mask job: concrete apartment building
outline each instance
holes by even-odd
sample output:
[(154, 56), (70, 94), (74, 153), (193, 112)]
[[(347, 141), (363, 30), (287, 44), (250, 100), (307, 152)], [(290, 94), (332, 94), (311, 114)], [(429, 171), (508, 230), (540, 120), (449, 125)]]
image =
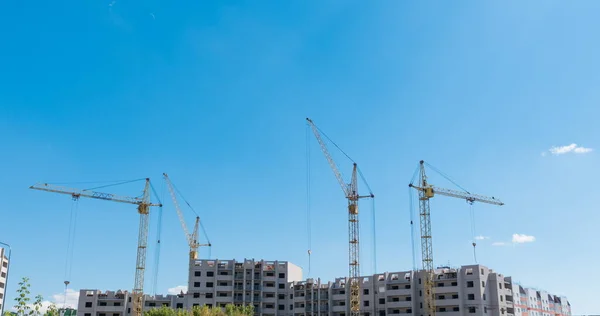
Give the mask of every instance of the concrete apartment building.
[[(472, 315), (476, 316), (481, 315), (497, 316), (514, 314), (512, 302), (512, 286), (511, 279), (496, 273), (484, 266), (477, 265), (459, 267), (459, 269), (445, 268), (436, 269), (434, 287), (436, 312), (445, 316)], [(361, 290), (361, 315), (370, 316), (401, 315), (406, 314), (425, 315), (424, 304), (424, 272), (402, 271), (382, 273), (359, 278)], [(315, 282), (311, 279), (293, 284), (294, 294), (294, 316), (316, 315), (343, 316), (349, 313), (349, 285), (346, 278), (339, 278), (332, 282), (322, 284), (319, 279)]]
[(211, 307), (216, 306), (224, 306), (229, 303), (249, 305), (254, 305), (256, 311), (265, 316), (276, 315), (281, 304), (286, 304), (290, 282), (302, 280), (302, 269), (294, 264), (284, 261), (271, 261), (247, 259), (240, 262), (233, 260), (192, 260), (190, 266), (188, 288), (188, 307), (207, 305)]
[[(133, 306), (131, 293), (127, 291), (107, 291), (103, 292), (98, 290), (85, 290), (80, 290), (77, 313), (78, 316), (116, 316), (131, 315)], [(165, 306), (175, 308), (184, 308), (186, 299), (185, 295), (160, 295), (152, 296), (146, 295), (144, 298), (144, 310), (148, 310), (152, 308)]]
[[(512, 294), (512, 281), (510, 277), (506, 277), (482, 265), (467, 265), (460, 268), (443, 267), (436, 269), (434, 285), (436, 312), (446, 316), (470, 315), (479, 316), (490, 315), (488, 316), (514, 315), (514, 310)], [(422, 279), (426, 276), (421, 272), (415, 283), (418, 288), (419, 315), (425, 314), (423, 307), (424, 301), (422, 295), (424, 291)]]
[(571, 308), (570, 304), (565, 296), (558, 296), (550, 294), (548, 292), (531, 288), (525, 288), (515, 283), (515, 316), (556, 316), (558, 315), (571, 316)]
[(8, 264), (9, 266), (8, 258), (5, 252), (5, 248), (0, 248), (0, 263), (1, 261), (0, 270), (0, 309), (1, 311), (5, 303), (5, 290), (7, 282)]
[[(220, 307), (230, 303), (240, 305), (254, 305), (257, 316), (344, 316), (349, 314), (349, 284), (347, 278), (338, 278), (333, 281), (323, 282), (319, 279), (302, 279), (302, 269), (291, 263), (283, 261), (246, 260), (238, 262), (234, 260), (193, 260), (190, 265), (188, 292), (175, 295), (145, 297), (145, 309), (163, 306), (178, 308), (189, 308), (196, 306)], [(443, 267), (436, 269), (434, 286), (436, 312), (441, 316), (571, 316), (570, 305), (566, 297), (559, 297), (543, 291), (525, 288), (515, 283), (512, 279), (482, 265), (467, 265), (459, 268)], [(360, 277), (361, 314), (365, 316), (425, 315), (423, 295), (424, 291), (424, 272), (403, 271), (382, 273)], [(122, 316), (131, 314), (131, 303), (127, 292), (103, 292), (92, 290), (81, 290), (77, 316)]]
[[(412, 284), (413, 272), (385, 273), (359, 278), (361, 298), (361, 314), (368, 316), (412, 313), (415, 306), (413, 299), (415, 291)], [(278, 315), (295, 316), (313, 315), (317, 316), (321, 315), (340, 316), (349, 314), (350, 288), (347, 278), (338, 278), (333, 282), (322, 283), (320, 279), (309, 279), (305, 281), (292, 283), (290, 297), (292, 301), (289, 307), (290, 312), (278, 313)]]

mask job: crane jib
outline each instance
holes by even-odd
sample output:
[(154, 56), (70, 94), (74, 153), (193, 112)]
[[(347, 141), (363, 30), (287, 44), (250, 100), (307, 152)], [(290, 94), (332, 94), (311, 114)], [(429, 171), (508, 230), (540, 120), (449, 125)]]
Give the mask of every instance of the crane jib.
[(97, 192), (93, 192), (92, 197), (99, 199), (110, 200), (112, 200), (114, 195), (113, 194)]

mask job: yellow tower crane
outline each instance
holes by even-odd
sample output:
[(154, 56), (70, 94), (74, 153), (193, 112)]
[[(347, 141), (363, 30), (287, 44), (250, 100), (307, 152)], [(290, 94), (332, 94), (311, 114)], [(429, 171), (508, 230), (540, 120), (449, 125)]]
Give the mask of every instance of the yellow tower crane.
[(500, 206), (505, 204), (494, 197), (490, 197), (454, 190), (436, 187), (428, 183), (425, 171), (425, 162), (421, 159), (419, 167), (419, 183), (417, 186), (410, 182), (409, 187), (416, 189), (418, 191), (419, 199), (420, 229), (421, 237), (422, 267), (426, 275), (424, 285), (425, 315), (432, 316), (436, 314), (434, 283), (434, 270), (433, 257), (432, 238), (429, 201), (435, 194), (457, 198), (464, 199), (470, 204), (477, 202), (487, 203)]
[(155, 206), (163, 206), (160, 204), (153, 204), (150, 200), (150, 179), (146, 178), (142, 197), (131, 197), (80, 189), (69, 188), (45, 183), (38, 183), (29, 188), (44, 191), (71, 195), (74, 200), (84, 197), (138, 205), (137, 210), (140, 215), (136, 264), (135, 282), (133, 290), (134, 316), (142, 316), (144, 285), (144, 280), (146, 261), (146, 256), (148, 233), (148, 226), (150, 207)]
[(192, 233), (189, 233), (185, 220), (178, 201), (176, 195), (175, 189), (170, 179), (166, 173), (163, 173), (166, 182), (172, 199), (182, 227), (190, 248), (189, 256), (190, 264), (193, 264), (192, 261), (198, 258), (198, 248), (201, 246), (206, 246), (210, 247), (211, 243), (203, 244), (198, 243), (198, 232), (200, 220), (199, 216), (196, 217), (194, 229)]
[(358, 279), (360, 275), (359, 234), (359, 216), (358, 201), (362, 198), (374, 198), (373, 194), (362, 196), (358, 195), (357, 172), (357, 164), (353, 162), (353, 169), (350, 184), (345, 182), (335, 162), (332, 158), (328, 150), (326, 145), (321, 137), (319, 130), (310, 118), (306, 118), (332, 170), (348, 201), (348, 213), (349, 245), (349, 271), (350, 293), (350, 316), (358, 316), (360, 313), (360, 285)]

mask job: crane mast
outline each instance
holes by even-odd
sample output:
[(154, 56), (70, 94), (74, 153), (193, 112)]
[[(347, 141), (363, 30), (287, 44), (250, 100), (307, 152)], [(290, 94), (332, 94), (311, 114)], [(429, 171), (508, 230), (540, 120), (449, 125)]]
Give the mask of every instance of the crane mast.
[(429, 316), (435, 316), (436, 312), (435, 299), (434, 274), (432, 235), (430, 213), (430, 199), (437, 194), (466, 200), (468, 203), (479, 202), (496, 205), (504, 205), (504, 203), (493, 197), (488, 197), (471, 193), (437, 187), (433, 186), (427, 182), (427, 177), (423, 160), (421, 159), (419, 167), (419, 184), (415, 186), (411, 182), (408, 186), (417, 190), (419, 197), (419, 208), (422, 260), (422, 268), (425, 272), (424, 289), (425, 313)]
[(353, 162), (353, 169), (350, 183), (346, 184), (335, 162), (332, 158), (325, 143), (322, 138), (318, 129), (311, 119), (307, 118), (307, 121), (321, 148), (323, 153), (329, 164), (348, 202), (348, 221), (349, 243), (349, 271), (350, 293), (350, 316), (358, 316), (360, 313), (360, 285), (358, 280), (360, 276), (359, 229), (359, 216), (358, 202), (360, 198), (374, 197), (374, 195), (360, 196), (358, 193), (357, 168), (357, 164)]
[(137, 210), (140, 216), (136, 262), (135, 278), (132, 296), (133, 294), (134, 316), (141, 316), (143, 307), (144, 275), (145, 275), (148, 229), (148, 224), (150, 207), (155, 206), (163, 206), (160, 204), (154, 204), (150, 202), (150, 179), (146, 178), (144, 190), (141, 198), (137, 197), (120, 196), (118, 195), (87, 190), (77, 189), (43, 183), (43, 184), (38, 183), (30, 187), (30, 189), (40, 190), (55, 193), (71, 195), (73, 199), (78, 199), (82, 197), (112, 201), (137, 205)]
[(429, 314), (429, 316), (434, 316), (436, 311), (435, 302), (435, 296), (433, 283), (434, 281), (434, 274), (433, 255), (430, 212), (429, 198), (434, 196), (428, 185), (424, 166), (421, 162), (420, 169), (420, 186), (425, 190), (418, 190), (419, 197), (421, 242), (422, 260), (423, 269), (426, 274), (424, 282), (425, 295), (424, 296), (426, 310)]
[(358, 316), (360, 313), (360, 285), (358, 279), (360, 276), (360, 269), (359, 265), (360, 260), (359, 251), (359, 220), (358, 216), (359, 212), (358, 205), (358, 201), (361, 197), (358, 195), (357, 176), (357, 164), (354, 162), (351, 180), (346, 196), (348, 201), (348, 220), (349, 242), (349, 264), (350, 288), (350, 316)]

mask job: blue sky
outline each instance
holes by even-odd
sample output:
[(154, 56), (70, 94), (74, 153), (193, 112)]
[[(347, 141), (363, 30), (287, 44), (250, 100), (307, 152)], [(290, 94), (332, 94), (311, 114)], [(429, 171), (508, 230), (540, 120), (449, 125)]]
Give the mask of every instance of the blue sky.
[[(506, 206), (476, 205), (476, 233), (490, 238), (478, 242), (478, 261), (531, 286), (568, 296), (577, 314), (597, 312), (594, 292), (599, 277), (588, 271), (600, 258), (596, 247), (599, 197), (595, 192), (599, 158), (596, 151), (575, 150), (557, 155), (548, 152), (555, 145), (598, 149), (600, 53), (598, 1), (411, 2), (403, 1), (275, 1), (258, 3), (254, 1), (69, 1), (26, 4), (16, 1), (4, 3), (0, 16), (0, 106), (2, 221), (1, 239), (14, 247), (8, 300), (12, 300), (18, 278), (29, 275), (34, 291), (49, 299), (62, 292), (71, 201), (68, 197), (26, 189), (34, 183), (120, 180), (151, 177), (160, 191), (162, 171), (167, 173), (199, 212), (213, 244), (212, 256), (224, 259), (258, 258), (288, 260), (303, 266), (308, 277), (306, 213), (306, 116), (310, 117), (358, 162), (376, 196), (378, 271), (407, 270), (412, 267), (407, 185), (420, 158), (426, 160), (472, 191), (502, 198)], [(128, 289), (132, 288), (138, 218), (132, 206), (83, 199), (79, 203), (71, 288)], [(312, 277), (332, 278), (347, 275), (347, 224), (344, 198), (320, 151), (311, 137), (311, 176)], [(469, 211), (464, 202), (441, 197), (431, 201), (436, 263), (459, 265), (473, 263)], [(157, 289), (162, 293), (186, 282), (187, 245), (171, 204), (164, 207), (161, 263)], [(371, 204), (362, 204), (363, 273), (372, 273)], [(146, 289), (150, 289), (155, 242), (150, 244)], [(512, 244), (513, 233), (536, 237), (534, 242)], [(343, 172), (349, 177), (351, 164), (335, 153)], [(141, 184), (120, 189), (122, 194), (138, 194)], [(156, 241), (156, 212), (152, 216), (150, 241)], [(430, 181), (441, 186), (451, 185), (432, 174)]]

